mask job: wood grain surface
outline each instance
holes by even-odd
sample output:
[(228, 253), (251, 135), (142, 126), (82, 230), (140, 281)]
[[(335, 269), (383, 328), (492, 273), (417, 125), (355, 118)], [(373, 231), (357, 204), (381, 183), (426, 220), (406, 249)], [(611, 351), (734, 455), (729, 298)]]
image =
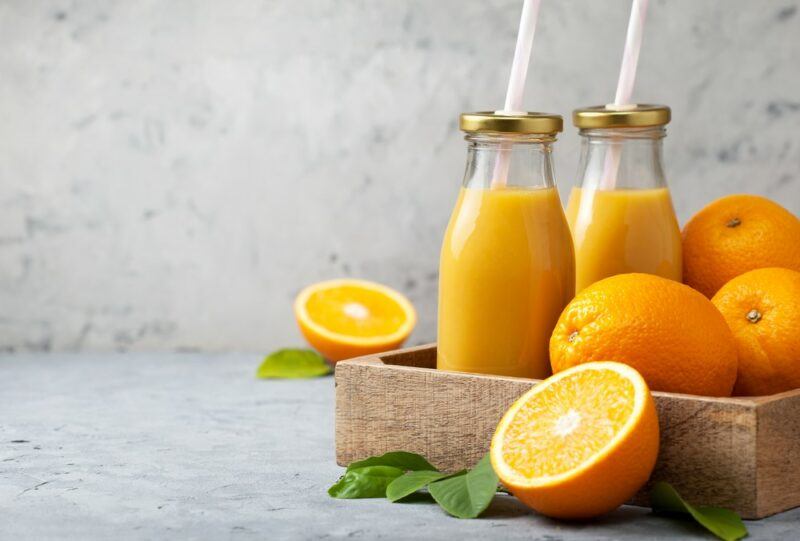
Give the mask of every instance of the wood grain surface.
[[(436, 346), (429, 345), (336, 363), (336, 458), (340, 465), (393, 450), (406, 450), (422, 454), (440, 469), (452, 471), (471, 466), (488, 451), (490, 439), (501, 416), (519, 396), (536, 384), (536, 380), (439, 371), (435, 370)], [(769, 397), (747, 398), (715, 398), (654, 392), (661, 429), (661, 444), (658, 462), (651, 479), (668, 481), (690, 502), (729, 508), (748, 518), (760, 518), (800, 505), (800, 390)], [(631, 502), (647, 506), (649, 484)]]

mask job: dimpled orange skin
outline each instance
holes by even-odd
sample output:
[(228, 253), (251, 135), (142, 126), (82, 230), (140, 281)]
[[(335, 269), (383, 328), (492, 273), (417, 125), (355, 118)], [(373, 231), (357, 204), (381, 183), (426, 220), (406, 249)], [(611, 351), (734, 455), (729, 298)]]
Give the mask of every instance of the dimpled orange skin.
[(712, 299), (725, 318), (735, 337), (739, 360), (738, 376), (733, 395), (746, 396), (767, 395), (800, 388), (800, 272), (781, 268), (765, 268), (748, 272), (735, 278), (723, 286)]
[(633, 273), (613, 276), (597, 282), (577, 295), (562, 313), (551, 337), (550, 356), (553, 371), (557, 372), (585, 362), (607, 360), (627, 364), (640, 372), (652, 390), (708, 396), (731, 396), (737, 373), (737, 356), (734, 338), (723, 316), (705, 296), (686, 285), (653, 275)]
[(683, 230), (683, 279), (685, 283), (711, 298), (721, 286), (733, 278), (751, 270), (767, 267), (781, 267), (800, 271), (800, 219), (773, 201), (760, 196), (740, 194), (723, 197), (709, 204), (689, 220)]

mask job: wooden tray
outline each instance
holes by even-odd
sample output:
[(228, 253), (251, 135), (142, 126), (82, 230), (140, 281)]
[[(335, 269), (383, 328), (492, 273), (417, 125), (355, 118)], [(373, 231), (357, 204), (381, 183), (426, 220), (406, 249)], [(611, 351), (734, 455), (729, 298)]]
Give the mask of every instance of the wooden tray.
[[(452, 471), (471, 466), (486, 453), (497, 423), (509, 405), (534, 384), (536, 380), (439, 371), (435, 370), (436, 354), (435, 344), (340, 362), (336, 366), (336, 460), (342, 467), (353, 461), (395, 450), (405, 450), (420, 453), (442, 470)], [(651, 481), (667, 480), (690, 502), (733, 509), (746, 519), (762, 518), (800, 505), (800, 389), (767, 397), (739, 398), (715, 398), (655, 392), (661, 430), (660, 454)], [(649, 487), (644, 487), (631, 503), (647, 506)]]

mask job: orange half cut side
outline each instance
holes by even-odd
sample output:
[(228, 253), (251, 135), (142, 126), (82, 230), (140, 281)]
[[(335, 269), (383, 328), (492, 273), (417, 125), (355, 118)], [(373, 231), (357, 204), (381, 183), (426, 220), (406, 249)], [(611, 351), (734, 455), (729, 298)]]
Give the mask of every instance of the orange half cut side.
[(593, 362), (579, 365), (559, 373), (538, 384), (514, 403), (499, 423), (491, 444), (491, 459), (498, 476), (514, 495), (531, 507), (546, 515), (561, 518), (587, 518), (613, 510), (631, 497), (648, 479), (657, 458), (659, 443), (658, 421), (652, 396), (642, 376), (634, 369), (624, 364), (612, 362)]
[(301, 331), (310, 344), (326, 357), (333, 361), (385, 351), (399, 347), (410, 334), (416, 324), (416, 313), (410, 301), (402, 294), (386, 286), (368, 281), (352, 279), (342, 279), (316, 283), (302, 290), (295, 300), (294, 312)]

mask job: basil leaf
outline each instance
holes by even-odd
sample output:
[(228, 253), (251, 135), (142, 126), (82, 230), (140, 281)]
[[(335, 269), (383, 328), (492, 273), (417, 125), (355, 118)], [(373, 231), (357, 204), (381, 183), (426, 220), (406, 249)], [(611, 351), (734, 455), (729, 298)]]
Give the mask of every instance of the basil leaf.
[(404, 471), (420, 471), (424, 470), (429, 471), (439, 471), (422, 456), (418, 454), (404, 451), (387, 452), (382, 455), (369, 458), (351, 463), (347, 469), (349, 471), (353, 469), (369, 466), (376, 466), (380, 465), (398, 468)]
[(725, 541), (736, 541), (748, 535), (748, 532), (741, 519), (737, 514), (727, 509), (705, 506), (693, 506), (684, 500), (672, 486), (664, 482), (657, 482), (651, 492), (651, 504), (654, 512), (661, 514), (677, 514), (691, 516), (698, 523), (717, 537)]
[(431, 483), (428, 487), (429, 492), (440, 506), (448, 513), (459, 518), (474, 518), (480, 515), (488, 506), (496, 494), (498, 478), (491, 465), (488, 453), (478, 463), (474, 468), (466, 473)]
[(329, 488), (328, 493), (331, 497), (342, 499), (371, 498), (382, 498), (386, 496), (386, 489), (389, 484), (404, 473), (401, 469), (389, 466), (370, 466), (347, 471), (334, 485)]
[(256, 376), (260, 378), (311, 378), (326, 375), (331, 372), (331, 368), (320, 354), (312, 350), (302, 349), (280, 349), (268, 355), (259, 367)]
[(392, 502), (400, 500), (416, 492), (431, 483), (449, 476), (449, 474), (433, 471), (426, 471), (411, 471), (391, 482), (387, 488), (386, 493), (386, 498)]

